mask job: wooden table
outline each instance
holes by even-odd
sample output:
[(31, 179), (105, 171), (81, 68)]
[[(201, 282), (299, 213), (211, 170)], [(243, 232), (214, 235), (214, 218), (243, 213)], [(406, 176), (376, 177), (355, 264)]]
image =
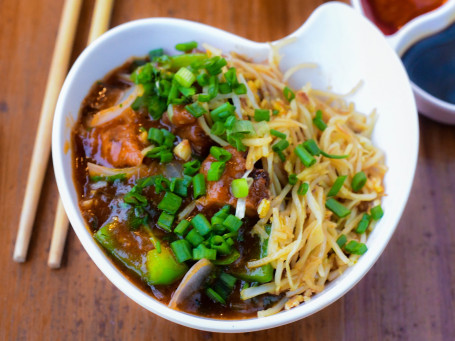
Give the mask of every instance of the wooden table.
[[(73, 232), (69, 233), (62, 269), (53, 271), (46, 266), (54, 214), (58, 196), (51, 161), (47, 172), (27, 261), (23, 264), (13, 263), (12, 255), (37, 123), (63, 3), (55, 0), (26, 1), (4, 0), (0, 2), (0, 220), (0, 267), (1, 271), (0, 296), (0, 340), (86, 340), (97, 339), (118, 340), (122, 339), (185, 340), (254, 340), (455, 340), (455, 127), (445, 126), (420, 117), (420, 158), (410, 199), (396, 233), (383, 255), (365, 278), (344, 297), (317, 314), (289, 325), (262, 332), (233, 335), (201, 332), (174, 324), (152, 314), (130, 300), (110, 283), (91, 261)], [(174, 0), (134, 1), (118, 0), (114, 8), (112, 26), (136, 19), (155, 16), (178, 17), (206, 23), (254, 40), (269, 41), (286, 36), (301, 25), (322, 0), (265, 1), (255, 0), (222, 1), (218, 0), (182, 1)], [(84, 1), (73, 54), (73, 61), (85, 46), (94, 1)]]

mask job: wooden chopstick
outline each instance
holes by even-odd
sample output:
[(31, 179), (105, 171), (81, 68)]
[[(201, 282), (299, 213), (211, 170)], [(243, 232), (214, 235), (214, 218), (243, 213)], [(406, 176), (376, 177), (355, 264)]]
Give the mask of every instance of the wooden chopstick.
[[(48, 261), (48, 266), (55, 269), (60, 267), (67, 234), (69, 221), (64, 210), (64, 208), (60, 198), (57, 207), (56, 214), (54, 222), (53, 231)], [(88, 45), (108, 29), (113, 6), (113, 0), (97, 0), (95, 4), (94, 11), (91, 22), (91, 26), (87, 44)]]
[(65, 78), (69, 63), (81, 6), (83, 0), (66, 0), (64, 6), (52, 59), (50, 70), (48, 78), (36, 137), (28, 177), (15, 246), (13, 258), (15, 262), (24, 262), (26, 258), (38, 203), (43, 182), (49, 158), (51, 142), (51, 131), (53, 116), (59, 92)]

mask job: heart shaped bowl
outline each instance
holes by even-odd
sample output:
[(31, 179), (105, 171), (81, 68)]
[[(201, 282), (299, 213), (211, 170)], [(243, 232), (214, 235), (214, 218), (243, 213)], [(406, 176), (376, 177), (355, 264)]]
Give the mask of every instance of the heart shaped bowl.
[[(454, 23), (455, 19), (455, 0), (448, 0), (445, 4), (434, 10), (419, 16), (408, 22), (395, 33), (386, 37), (387, 41), (400, 57), (403, 56), (408, 49), (421, 40), (438, 33)], [(412, 82), (411, 82), (419, 112), (428, 117), (439, 122), (447, 124), (455, 124), (455, 104), (439, 99)], [(363, 7), (362, 0), (351, 0), (353, 6), (360, 14), (367, 15)], [(453, 74), (447, 77), (455, 77)]]
[(54, 166), (58, 186), (64, 206), (74, 230), (90, 257), (111, 282), (130, 298), (151, 312), (179, 324), (203, 330), (219, 332), (245, 332), (271, 328), (298, 320), (317, 312), (341, 297), (357, 283), (374, 264), (388, 243), (399, 221), (410, 191), (416, 166), (418, 147), (418, 123), (415, 103), (408, 78), (399, 59), (385, 39), (373, 25), (347, 5), (336, 3), (329, 3), (319, 7), (302, 27), (290, 35), (293, 41), (280, 50), (283, 57), (279, 66), (284, 71), (301, 62), (315, 62), (321, 67), (308, 71), (301, 70), (292, 77), (290, 84), (297, 89), (309, 81), (315, 88), (328, 89), (340, 93), (347, 93), (362, 80), (364, 85), (349, 98), (360, 112), (369, 113), (375, 108), (379, 114), (372, 141), (384, 151), (389, 169), (385, 177), (386, 196), (382, 204), (385, 214), (368, 239), (368, 252), (359, 259), (358, 263), (328, 285), (324, 291), (300, 306), (269, 317), (238, 320), (227, 320), (204, 318), (171, 309), (132, 284), (115, 266), (95, 242), (79, 210), (77, 193), (73, 181), (72, 158), (71, 152), (65, 152), (64, 145), (71, 141), (72, 124), (77, 120), (82, 101), (94, 83), (132, 56), (145, 56), (149, 50), (160, 47), (170, 50), (179, 42), (193, 40), (210, 44), (226, 52), (235, 51), (258, 61), (267, 60), (270, 50), (270, 44), (250, 41), (218, 29), (189, 21), (165, 18), (144, 19), (123, 24), (109, 31), (88, 47), (75, 62), (67, 77), (60, 94), (56, 110), (53, 128), (52, 147)]

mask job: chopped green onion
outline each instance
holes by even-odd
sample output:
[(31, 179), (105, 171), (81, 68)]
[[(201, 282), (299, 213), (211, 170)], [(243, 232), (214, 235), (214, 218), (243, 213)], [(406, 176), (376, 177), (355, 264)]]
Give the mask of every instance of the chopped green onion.
[(186, 240), (182, 239), (181, 239), (170, 243), (170, 245), (172, 250), (178, 262), (182, 263), (188, 260), (192, 259), (192, 252), (190, 244)]
[(219, 92), (222, 94), (227, 94), (232, 92), (232, 90), (229, 84), (227, 83), (219, 83)]
[(185, 67), (181, 67), (174, 76), (174, 78), (178, 83), (184, 87), (189, 87), (193, 84), (196, 79), (195, 75), (188, 69)]
[(198, 160), (194, 160), (192, 161), (186, 162), (183, 166), (184, 169), (183, 172), (186, 175), (193, 175), (198, 172), (201, 166), (201, 162)]
[(190, 222), (186, 220), (181, 220), (178, 225), (174, 228), (174, 233), (180, 236), (184, 236), (190, 225)]
[(193, 195), (195, 199), (206, 194), (206, 185), (204, 175), (200, 173), (198, 173), (198, 174), (194, 176), (192, 180), (193, 184)]
[(316, 159), (308, 152), (302, 144), (300, 145), (299, 145), (294, 149), (294, 153), (298, 156), (301, 161), (306, 167), (310, 167), (316, 163)]
[(240, 256), (240, 254), (237, 250), (233, 249), (231, 253), (227, 256), (225, 257), (212, 262), (213, 264), (218, 265), (227, 265), (231, 264), (237, 260)]
[(249, 189), (248, 186), (247, 182), (245, 178), (239, 178), (241, 179), (236, 179), (232, 181), (231, 186), (231, 191), (235, 198), (244, 198), (248, 196)]
[(188, 187), (192, 180), (193, 179), (189, 176), (185, 175), (183, 179), (179, 178), (174, 178), (169, 187), (170, 191), (180, 196), (185, 197), (188, 195)]
[(210, 153), (213, 157), (219, 161), (226, 162), (230, 160), (232, 156), (232, 155), (230, 152), (223, 148), (215, 146), (212, 146), (210, 149)]
[(189, 105), (186, 105), (185, 108), (187, 111), (195, 117), (197, 118), (201, 116), (207, 112), (203, 107), (196, 102)]
[(197, 90), (193, 87), (179, 87), (179, 89), (180, 93), (184, 95), (185, 97), (189, 97), (195, 95), (196, 91)]
[(211, 99), (212, 99), (217, 96), (218, 92), (218, 80), (217, 76), (211, 76), (209, 80), (209, 83), (207, 91)]
[(191, 221), (191, 225), (196, 229), (201, 236), (204, 236), (211, 231), (211, 224), (203, 214), (200, 213), (193, 217)]
[(336, 215), (340, 218), (343, 218), (347, 216), (351, 213), (351, 211), (336, 200), (332, 198), (328, 198), (325, 204), (326, 208), (333, 212)]
[(164, 151), (160, 153), (160, 162), (162, 163), (166, 163), (170, 162), (173, 158), (173, 154), (169, 151)]
[(218, 252), (224, 255), (227, 255), (231, 253), (231, 247), (227, 244), (225, 240), (222, 236), (215, 235), (210, 238), (210, 244), (211, 248), (217, 250), (217, 252)]
[(343, 235), (340, 235), (336, 241), (336, 242), (341, 249), (346, 243), (347, 241), (347, 239), (346, 235), (342, 234)]
[(154, 128), (153, 127), (149, 129), (148, 134), (148, 139), (160, 146), (162, 145), (164, 141), (164, 137), (163, 133), (160, 129)]
[(383, 217), (384, 213), (381, 206), (379, 205), (378, 205), (374, 207), (370, 210), (371, 217), (372, 219), (377, 221)]
[(204, 238), (198, 233), (196, 229), (192, 229), (186, 236), (185, 239), (195, 247), (202, 243), (204, 240)]
[(286, 140), (284, 139), (279, 141), (272, 146), (272, 150), (275, 152), (281, 152), (287, 148), (288, 148), (289, 144), (290, 143)]
[(279, 110), (274, 109), (272, 112), (273, 115), (275, 116), (279, 114)]
[(270, 121), (270, 110), (264, 109), (255, 109), (254, 115), (254, 119), (258, 122), (263, 121)]
[(271, 129), (270, 132), (271, 135), (279, 138), (285, 140), (287, 138), (286, 134), (283, 133), (273, 129)]
[(322, 116), (322, 112), (321, 110), (317, 110), (316, 113), (314, 120), (313, 118), (313, 123), (319, 130), (324, 131), (327, 127), (326, 123), (323, 121)]
[(285, 162), (286, 158), (283, 152), (282, 151), (278, 151), (276, 152), (282, 162)]
[(288, 177), (288, 183), (293, 186), (294, 185), (297, 183), (298, 179), (297, 180), (297, 175), (295, 174), (290, 174)]
[(210, 59), (210, 63), (206, 66), (206, 70), (207, 70), (209, 74), (213, 75), (217, 75), (220, 73), (221, 73), (223, 67), (227, 65), (227, 61), (223, 58), (218, 56), (216, 56)]
[(226, 131), (225, 123), (224, 125), (223, 122), (219, 121), (215, 121), (211, 128), (211, 134), (218, 136), (219, 136), (223, 135)]
[(162, 48), (157, 48), (159, 49), (155, 49), (148, 52), (150, 60), (152, 60), (152, 61), (157, 57), (163, 56), (164, 52)]
[(217, 252), (216, 250), (207, 248), (203, 244), (199, 244), (196, 248), (194, 248), (192, 252), (192, 256), (193, 260), (199, 260), (204, 258), (210, 260), (216, 260)]
[(316, 143), (313, 139), (311, 139), (304, 142), (303, 145), (308, 152), (312, 155), (315, 156), (319, 156), (321, 152), (321, 151)]
[(232, 129), (232, 133), (241, 133), (246, 135), (244, 136), (254, 136), (255, 132), (255, 130), (251, 121), (245, 120), (238, 120), (236, 121), (235, 121), (233, 126)]
[(161, 252), (161, 243), (160, 241), (156, 241), (155, 243), (155, 247), (159, 255)]
[(326, 157), (328, 158), (335, 159), (344, 159), (349, 157), (349, 155), (334, 155), (326, 153), (325, 152), (321, 150), (321, 154)]
[(196, 48), (197, 48), (198, 44), (196, 41), (191, 41), (189, 42), (184, 43), (180, 43), (176, 45), (175, 44), (175, 49), (179, 51), (186, 52), (190, 51)]
[(242, 224), (242, 223), (241, 219), (240, 219), (235, 216), (231, 214), (229, 214), (225, 219), (222, 224), (231, 232), (235, 232), (234, 233), (238, 231)]
[(226, 165), (226, 163), (224, 162), (218, 161), (216, 162), (212, 162), (209, 169), (207, 173), (207, 180), (210, 181), (218, 181), (221, 177), (225, 169)]
[(237, 120), (235, 116), (231, 116), (227, 117), (227, 118), (224, 124), (224, 125), (226, 129), (232, 129), (232, 128), (234, 124)]
[(294, 93), (289, 87), (285, 86), (283, 90), (283, 94), (287, 101), (290, 102), (295, 98), (295, 94)]
[(328, 196), (335, 196), (339, 191), (342, 187), (347, 177), (348, 176), (338, 176), (333, 185), (329, 191), (327, 195)]
[(297, 192), (298, 195), (305, 195), (307, 192), (309, 188), (309, 184), (306, 182), (305, 182), (301, 184)]
[(235, 87), (238, 83), (238, 80), (236, 74), (236, 70), (234, 67), (230, 67), (228, 71), (224, 73), (224, 77), (226, 81), (231, 87)]
[(234, 287), (237, 280), (235, 277), (226, 273), (221, 273), (220, 277), (219, 278), (225, 285), (225, 286), (231, 290), (233, 290)]
[(361, 234), (365, 233), (369, 225), (371, 218), (371, 216), (365, 213), (362, 217), (355, 231), (356, 233)]
[(202, 87), (207, 85), (209, 84), (210, 76), (206, 73), (200, 73), (196, 78), (197, 83)]
[(215, 121), (225, 121), (227, 117), (233, 114), (235, 110), (235, 106), (234, 106), (228, 102), (225, 102), (225, 103), (219, 106), (210, 112), (212, 120)]
[(367, 180), (366, 174), (362, 171), (360, 171), (354, 175), (351, 184), (351, 186), (354, 192), (358, 192), (366, 184)]
[(162, 210), (170, 214), (174, 214), (177, 212), (181, 205), (183, 199), (179, 196), (171, 192), (166, 192), (166, 193), (161, 201), (158, 205), (158, 209)]
[(357, 242), (358, 241), (352, 240), (350, 242), (345, 245), (344, 250), (349, 253), (351, 254), (362, 255), (367, 251), (367, 247), (365, 244)]
[(242, 84), (238, 84), (234, 89), (234, 93), (238, 95), (242, 95), (247, 93), (247, 89), (245, 85), (246, 84), (240, 83)]
[(211, 288), (207, 288), (206, 291), (207, 296), (211, 299), (216, 303), (226, 304), (226, 301), (216, 292)]
[(165, 212), (161, 212), (161, 213), (158, 219), (157, 224), (160, 227), (169, 232), (173, 231), (172, 230), (171, 228), (174, 220), (174, 215), (169, 214)]

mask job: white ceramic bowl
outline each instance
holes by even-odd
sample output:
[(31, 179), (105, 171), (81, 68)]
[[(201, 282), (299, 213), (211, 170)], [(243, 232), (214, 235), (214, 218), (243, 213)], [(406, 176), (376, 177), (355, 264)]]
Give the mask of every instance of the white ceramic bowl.
[(242, 332), (266, 329), (293, 322), (316, 312), (338, 299), (356, 284), (374, 264), (386, 246), (396, 227), (406, 203), (412, 183), (416, 165), (418, 146), (418, 123), (415, 103), (408, 79), (400, 61), (381, 34), (365, 19), (348, 6), (338, 3), (329, 3), (318, 8), (303, 26), (290, 36), (296, 40), (282, 50), (284, 56), (281, 63), (283, 71), (300, 62), (317, 62), (321, 67), (315, 71), (301, 71), (291, 79), (291, 85), (298, 87), (311, 80), (315, 87), (324, 88), (331, 86), (334, 91), (342, 93), (350, 91), (361, 79), (365, 84), (352, 98), (360, 111), (369, 112), (376, 108), (379, 115), (373, 139), (375, 144), (385, 151), (387, 164), (390, 168), (385, 178), (387, 194), (383, 201), (385, 215), (372, 233), (367, 243), (369, 250), (354, 267), (347, 270), (340, 278), (329, 284), (325, 290), (308, 302), (288, 311), (284, 311), (270, 317), (241, 320), (219, 320), (199, 317), (170, 309), (142, 291), (122, 275), (94, 241), (79, 211), (77, 194), (73, 183), (71, 153), (65, 153), (63, 145), (70, 140), (71, 123), (77, 120), (80, 105), (93, 83), (132, 56), (145, 56), (150, 49), (161, 47), (171, 51), (176, 43), (191, 40), (206, 42), (227, 52), (233, 50), (259, 61), (265, 60), (269, 52), (269, 45), (250, 41), (209, 26), (182, 20), (162, 18), (140, 20), (121, 25), (111, 30), (97, 40), (81, 54), (70, 71), (60, 94), (55, 114), (52, 147), (55, 173), (61, 197), (72, 226), (85, 249), (99, 268), (119, 289), (136, 302), (155, 314), (180, 324), (198, 329), (219, 332)]
[[(455, 22), (455, 0), (449, 0), (444, 5), (432, 11), (415, 18), (406, 24), (395, 33), (386, 37), (389, 43), (400, 57), (412, 46), (419, 41), (445, 29), (451, 24)], [(419, 111), (426, 116), (442, 123), (451, 124), (455, 124), (455, 104), (444, 101), (432, 95), (415, 84), (411, 82)], [(361, 0), (351, 0), (353, 7), (359, 12), (365, 15)], [(455, 75), (447, 75), (450, 77), (455, 77)]]

